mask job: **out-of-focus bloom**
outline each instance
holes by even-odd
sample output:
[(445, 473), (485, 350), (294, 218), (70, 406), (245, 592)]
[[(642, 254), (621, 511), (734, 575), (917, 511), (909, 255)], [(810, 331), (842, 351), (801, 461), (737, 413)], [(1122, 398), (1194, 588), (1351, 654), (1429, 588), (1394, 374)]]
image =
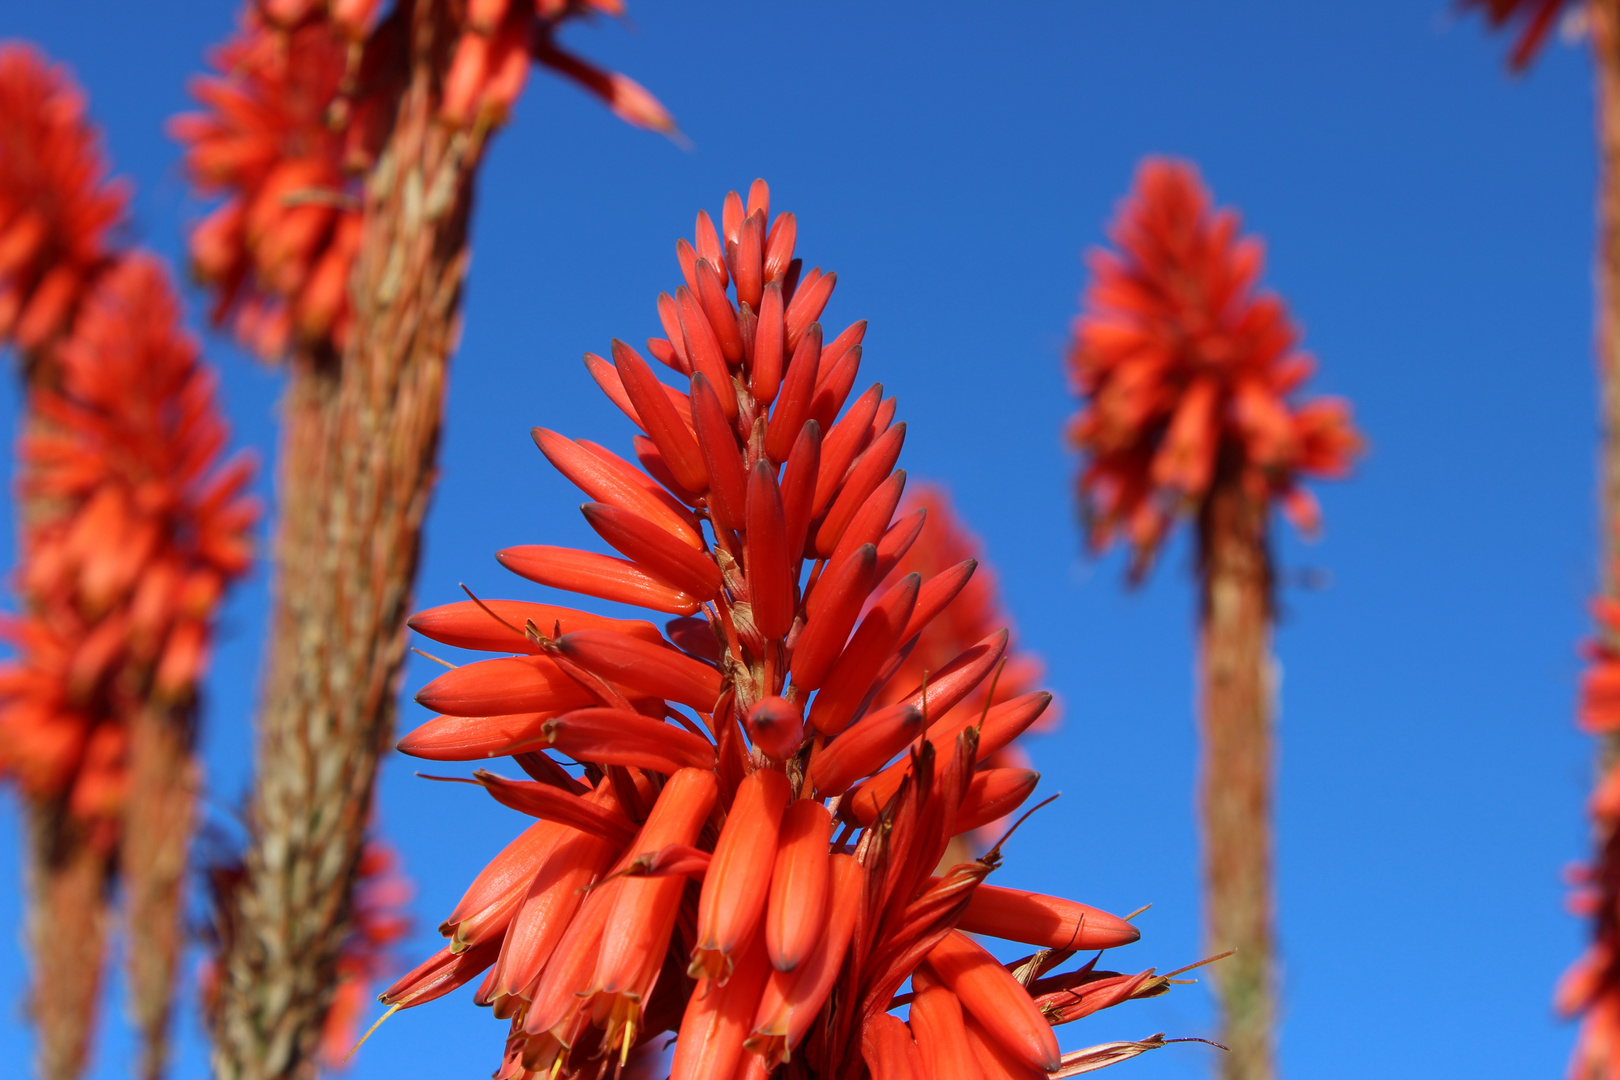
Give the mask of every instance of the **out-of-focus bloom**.
[[(375, 0), (269, 0), (250, 9), (239, 32), (211, 58), (216, 74), (196, 80), (191, 90), (204, 109), (174, 118), (170, 132), (186, 146), (186, 168), (201, 195), (222, 200), (193, 230), (189, 244), (194, 272), (215, 291), (215, 321), (229, 320), (242, 341), (267, 360), (283, 357), (291, 346), (343, 352), (352, 316), (347, 286), (362, 234), (361, 178), (375, 159), (397, 104), (408, 44), (400, 8), (378, 22)], [(599, 10), (618, 15), (619, 5), (608, 0), (563, 4), (537, 0), (495, 4), (471, 2), (445, 77), (441, 113), (444, 122), (485, 131), (503, 121), (525, 82), (531, 57), (579, 81), (630, 122), (671, 133), (674, 125), (657, 101), (626, 77), (604, 73), (558, 49), (552, 35), (559, 21)]]
[[(971, 580), (973, 561), (940, 567), (920, 552), (916, 571), (891, 575), (919, 542), (915, 517), (896, 518), (906, 474), (895, 469), (906, 430), (875, 392), (853, 399), (865, 322), (825, 336), (820, 321), (837, 279), (796, 259), (794, 215), (769, 216), (769, 189), (757, 180), (746, 199), (728, 194), (718, 227), (702, 212), (694, 239), (675, 246), (685, 283), (656, 304), (666, 333), (646, 350), (680, 376), (677, 390), (624, 341), (585, 359), (592, 376), (635, 425), (636, 466), (596, 443), (535, 429), (540, 451), (588, 496), (584, 517), (618, 556), (531, 545), (499, 553), (506, 567), (543, 585), (677, 615), (665, 628), (536, 602), (474, 600), (431, 609), (410, 620), (417, 632), (449, 646), (509, 654), (456, 667), (422, 689), (416, 699), (440, 715), (403, 738), (401, 751), (437, 761), (512, 757), (530, 780), (474, 774), (495, 800), (537, 820), (490, 862), (440, 928), (450, 943), (381, 996), (401, 1009), (431, 1000), (483, 974), (477, 999), (511, 1022), (499, 1080), (597, 1075), (607, 1061), (647, 1060), (661, 1031), (678, 1031), (670, 1074), (676, 1079), (763, 1076), (785, 1061), (802, 1077), (893, 1076), (892, 1062), (943, 1060), (977, 1036), (1022, 1076), (1061, 1066), (1053, 1024), (1081, 1015), (1071, 996), (1047, 1002), (1028, 987), (1076, 952), (1136, 941), (1130, 923), (1080, 903), (983, 884), (1000, 862), (999, 849), (934, 874), (953, 836), (1010, 811), (1029, 794), (987, 761), (1038, 720), (1051, 695), (1030, 692), (965, 719), (957, 707), (985, 693), (1008, 648), (1004, 630), (962, 644), (922, 681), (905, 664)], [(959, 929), (1052, 949), (1011, 972)], [(908, 1026), (889, 1013), (905, 980), (929, 997)], [(1138, 997), (1142, 984), (1097, 1005)]]
[[(1568, 1074), (1574, 1080), (1614, 1080), (1620, 1076), (1620, 768), (1611, 760), (1588, 802), (1597, 841), (1593, 863), (1573, 870), (1575, 889), (1569, 904), (1575, 914), (1592, 922), (1592, 943), (1561, 980), (1555, 1000), (1561, 1014), (1581, 1020)], [(1578, 723), (1585, 733), (1613, 739), (1620, 730), (1620, 602), (1604, 596), (1593, 601), (1593, 615), (1599, 631), (1586, 648), (1589, 665), (1583, 676), (1578, 701)]]
[(1509, 58), (1510, 67), (1517, 72), (1527, 68), (1551, 34), (1561, 13), (1570, 5), (1568, 0), (1460, 0), (1463, 8), (1481, 10), (1493, 28), (1515, 25), (1517, 34)]
[(87, 118), (84, 96), (63, 67), (51, 64), (30, 44), (0, 43), (0, 345), (13, 340), (26, 351), (34, 349), (67, 330), (75, 307), (109, 256), (109, 235), (124, 219), (127, 197), (125, 185), (109, 181), (98, 134)]
[(352, 903), (351, 929), (339, 953), (335, 992), (321, 1035), (319, 1055), (323, 1068), (334, 1071), (343, 1068), (356, 1042), (359, 1024), (373, 986), (396, 968), (392, 949), (410, 932), (410, 918), (404, 911), (412, 892), (410, 881), (403, 873), (397, 852), (386, 842), (373, 837), (362, 852)]
[(180, 324), (180, 310), (165, 269), (152, 257), (134, 253), (100, 276), (77, 316), (72, 336), (59, 347), (60, 389), (34, 387), (29, 405), (40, 421), (21, 438), (21, 493), (36, 507), (37, 519), (26, 524), (17, 582), (26, 612), (7, 629), (18, 656), (0, 668), (0, 768), (37, 798), (68, 794), (70, 810), (88, 820), (115, 819), (121, 802), (124, 734), (131, 710), (146, 701), (188, 698), (205, 664), (212, 622), (225, 585), (248, 569), (257, 505), (243, 493), (252, 465), (242, 457), (220, 464), (227, 434), (214, 397), (214, 378)]
[[(994, 571), (985, 564), (982, 545), (956, 513), (945, 489), (930, 484), (912, 487), (901, 506), (898, 521), (919, 528), (917, 539), (889, 572), (885, 584), (892, 586), (913, 572), (927, 580), (971, 561), (976, 567), (959, 593), (920, 634), (873, 707), (896, 704), (904, 688), (920, 685), (924, 679), (945, 670), (951, 661), (1011, 626), (1011, 618), (1003, 608)], [(1045, 668), (1039, 657), (1021, 649), (1011, 633), (998, 669), (943, 717), (930, 716), (929, 721), (944, 720), (952, 730), (975, 723), (990, 705), (999, 705), (1031, 695), (1051, 697), (1038, 689)], [(1016, 741), (989, 754), (983, 764), (988, 768), (1030, 769), (1030, 760)], [(1058, 709), (1043, 702), (1045, 708), (1030, 730), (1049, 731), (1058, 724)], [(977, 840), (986, 848), (1004, 831), (1007, 823), (1001, 820), (977, 830)]]
[(1141, 166), (1133, 193), (1123, 204), (1110, 233), (1117, 250), (1096, 250), (1089, 258), (1093, 276), (1076, 323), (1069, 358), (1070, 377), (1083, 405), (1068, 434), (1086, 458), (1078, 489), (1092, 542), (1101, 549), (1123, 534), (1133, 548), (1134, 570), (1144, 570), (1176, 516), (1195, 513), (1219, 478), (1231, 475), (1258, 500), (1280, 499), (1284, 513), (1307, 533), (1318, 526), (1319, 512), (1302, 478), (1344, 476), (1361, 445), (1345, 402), (1334, 398), (1295, 400), (1315, 362), (1297, 348), (1298, 334), (1279, 296), (1256, 291), (1264, 256), (1259, 238), (1239, 236), (1239, 216), (1230, 209), (1216, 211), (1194, 167), (1184, 162), (1150, 158)]

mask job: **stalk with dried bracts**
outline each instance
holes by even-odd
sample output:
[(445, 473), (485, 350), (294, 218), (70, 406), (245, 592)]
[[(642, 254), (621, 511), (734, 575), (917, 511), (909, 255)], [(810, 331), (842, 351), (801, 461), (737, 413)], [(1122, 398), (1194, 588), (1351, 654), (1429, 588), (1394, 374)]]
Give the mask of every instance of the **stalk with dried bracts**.
[(1274, 1075), (1275, 991), (1271, 827), (1273, 691), (1270, 668), (1274, 576), (1269, 541), (1272, 502), (1304, 532), (1316, 530), (1319, 511), (1302, 478), (1344, 476), (1360, 445), (1344, 403), (1334, 399), (1295, 401), (1315, 362), (1297, 349), (1298, 335), (1279, 297), (1255, 291), (1264, 256), (1258, 239), (1240, 236), (1236, 213), (1215, 210), (1195, 171), (1184, 163), (1153, 159), (1145, 163), (1110, 232), (1116, 250), (1096, 252), (1069, 359), (1071, 378), (1083, 405), (1069, 435), (1085, 457), (1078, 493), (1090, 541), (1099, 550), (1121, 538), (1131, 546), (1133, 581), (1145, 574), (1170, 527), (1182, 516), (1195, 522), (1199, 581), (1200, 787), (1208, 938), (1211, 949), (1237, 952), (1214, 970), (1221, 1012), (1222, 1070), (1228, 1080), (1267, 1080)]
[(226, 585), (248, 567), (256, 508), (241, 492), (252, 470), (246, 461), (218, 462), (227, 436), (213, 396), (214, 378), (185, 332), (169, 275), (153, 257), (113, 247), (110, 234), (123, 217), (124, 191), (106, 180), (96, 135), (70, 77), (25, 46), (0, 46), (0, 333), (24, 361), (27, 408), (19, 450), (20, 567), (15, 578), (20, 611), (4, 628), (16, 655), (0, 669), (0, 773), (19, 786), (28, 814), (28, 924), (33, 966), (30, 1009), (38, 1034), (40, 1074), (50, 1080), (68, 1080), (83, 1072), (94, 1030), (115, 890), (122, 892), (131, 1003), (142, 1046), (138, 1075), (153, 1080), (164, 1072), (184, 929), (183, 895), (198, 780), (193, 754), (197, 696), (216, 610)]
[[(665, 336), (649, 339), (645, 352), (675, 375), (670, 384), (627, 342), (584, 358), (590, 375), (633, 424), (634, 463), (593, 441), (534, 428), (540, 453), (587, 496), (581, 512), (612, 554), (533, 544), (499, 552), (508, 570), (546, 587), (671, 615), (663, 629), (641, 618), (613, 618), (543, 601), (472, 598), (413, 616), (417, 633), (451, 647), (503, 654), (451, 668), (416, 694), (436, 716), (401, 739), (403, 753), (445, 763), (511, 757), (522, 778), (479, 768), (470, 781), (532, 822), (481, 872), (440, 928), (450, 942), (381, 996), (395, 1010), (423, 1005), (477, 978), (476, 1000), (509, 1022), (499, 1080), (592, 1076), (625, 1067), (689, 1080), (737, 1077), (1068, 1077), (1164, 1044), (1162, 1037), (1060, 1053), (1054, 1026), (1169, 987), (1169, 976), (1099, 970), (1097, 958), (1064, 970), (1075, 953), (1127, 945), (1139, 937), (1129, 921), (1072, 901), (987, 883), (1003, 861), (999, 842), (978, 859), (941, 862), (953, 837), (1015, 812), (1031, 793), (1020, 770), (992, 767), (992, 757), (1040, 720), (1052, 695), (1033, 690), (1003, 700), (988, 691), (1007, 660), (1008, 633), (995, 629), (920, 675), (906, 668), (920, 638), (971, 582), (975, 561), (890, 578), (918, 537), (918, 514), (896, 518), (907, 476), (896, 468), (907, 428), (877, 388), (855, 398), (865, 321), (831, 336), (821, 326), (837, 275), (802, 266), (794, 214), (771, 215), (769, 188), (757, 180), (746, 197), (728, 194), (718, 224), (700, 212), (694, 239), (675, 245), (683, 283), (656, 301)], [(1038, 950), (1006, 966), (969, 934), (1000, 938)]]
[(620, 10), (611, 0), (400, 0), (384, 12), (377, 0), (265, 0), (248, 8), (241, 31), (215, 58), (219, 74), (196, 85), (205, 111), (176, 120), (191, 175), (203, 192), (224, 199), (191, 235), (195, 270), (217, 290), (216, 315), (263, 355), (290, 359), (279, 464), (273, 607), (244, 870), (225, 897), (214, 1031), (216, 1072), (233, 1080), (309, 1076), (352, 914), (352, 890), (363, 847), (378, 753), (390, 740), (412, 586), (436, 463), (448, 361), (457, 334), (474, 180), (485, 146), (523, 88), (531, 59), (578, 81), (631, 123), (672, 132), (670, 118), (641, 87), (562, 52), (553, 37), (564, 20)]

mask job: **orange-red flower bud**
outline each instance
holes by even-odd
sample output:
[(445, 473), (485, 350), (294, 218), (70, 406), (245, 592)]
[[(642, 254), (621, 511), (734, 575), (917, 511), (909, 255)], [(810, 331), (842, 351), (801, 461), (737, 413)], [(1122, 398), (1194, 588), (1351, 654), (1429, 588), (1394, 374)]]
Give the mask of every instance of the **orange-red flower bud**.
[(676, 614), (693, 614), (702, 604), (696, 597), (660, 580), (635, 563), (591, 552), (544, 545), (520, 545), (497, 552), (497, 558), (504, 567), (527, 579), (543, 585)]
[(1054, 1031), (1021, 983), (988, 952), (960, 932), (952, 931), (929, 953), (928, 964), (993, 1040), (1031, 1066), (1049, 1072), (1058, 1069), (1061, 1057)]
[(771, 879), (765, 926), (766, 941), (774, 968), (784, 972), (794, 970), (821, 937), (827, 915), (832, 817), (824, 805), (814, 799), (801, 799), (791, 804), (783, 816)]
[(721, 689), (720, 675), (713, 666), (691, 657), (665, 644), (657, 645), (610, 630), (584, 630), (566, 634), (556, 642), (560, 652), (586, 669), (620, 686), (649, 695), (676, 701), (703, 712), (712, 712)]
[(920, 583), (919, 575), (912, 574), (884, 593), (867, 613), (834, 664), (821, 689), (812, 702), (807, 719), (809, 725), (825, 735), (835, 735), (847, 727), (870, 690), (878, 672), (889, 658), (913, 609)]
[(652, 522), (622, 508), (602, 503), (586, 503), (580, 508), (589, 524), (604, 540), (630, 559), (635, 567), (679, 592), (702, 601), (712, 598), (721, 588), (721, 573), (712, 558), (689, 547)]
[(974, 891), (958, 925), (965, 932), (1000, 938), (1048, 948), (1079, 951), (1107, 949), (1130, 944), (1139, 940), (1139, 929), (1123, 919), (1092, 907), (1056, 897), (1020, 890), (980, 884)]
[(910, 1024), (915, 1036), (923, 1066), (923, 1074), (933, 1080), (983, 1080), (966, 1034), (962, 1004), (954, 993), (943, 985), (930, 985), (916, 993), (910, 1008)]
[(909, 1029), (903, 1021), (888, 1013), (880, 1013), (865, 1024), (861, 1042), (863, 1059), (874, 1080), (931, 1080), (924, 1072), (921, 1056)]
[(608, 708), (578, 709), (546, 721), (534, 745), (548, 745), (575, 759), (671, 773), (686, 767), (713, 768), (715, 763), (714, 747), (700, 735), (625, 710)]
[(661, 642), (662, 636), (654, 625), (646, 621), (614, 619), (555, 605), (505, 600), (473, 601), (468, 600), (427, 609), (410, 617), (406, 625), (434, 641), (460, 648), (493, 652), (538, 653), (541, 647), (524, 633), (524, 626), (531, 621), (543, 635), (554, 637), (581, 629), (610, 629), (651, 642)]
[(560, 710), (591, 705), (594, 700), (579, 683), (563, 672), (554, 660), (544, 656), (522, 656), (483, 660), (447, 671), (422, 688), (414, 699), (424, 706), (450, 715), (473, 717)]
[(803, 742), (803, 720), (798, 707), (779, 696), (763, 698), (750, 709), (745, 725), (749, 738), (755, 746), (771, 757), (781, 759), (792, 756)]
[(923, 714), (914, 704), (902, 703), (864, 717), (818, 751), (811, 761), (807, 780), (821, 798), (829, 798), (843, 794), (855, 782), (880, 768), (898, 753), (923, 730)]
[(738, 787), (714, 851), (699, 899), (697, 937), (688, 974), (695, 978), (711, 978), (724, 984), (731, 975), (733, 950), (753, 936), (763, 915), (772, 879), (772, 866), (777, 852), (779, 828), (791, 792), (785, 775), (766, 767), (750, 774)]

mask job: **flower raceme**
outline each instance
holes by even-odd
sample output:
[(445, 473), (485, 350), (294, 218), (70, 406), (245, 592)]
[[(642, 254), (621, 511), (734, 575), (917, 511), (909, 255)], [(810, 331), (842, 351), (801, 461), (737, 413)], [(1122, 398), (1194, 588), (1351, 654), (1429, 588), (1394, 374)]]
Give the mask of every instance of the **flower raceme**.
[(242, 490), (252, 474), (249, 460), (218, 461), (227, 434), (215, 404), (213, 376), (180, 326), (180, 312), (167, 273), (154, 258), (138, 253), (124, 256), (97, 280), (59, 352), (61, 387), (32, 389), (31, 410), (43, 422), (21, 439), (22, 493), (43, 509), (25, 531), (18, 583), (29, 610), (9, 631), (19, 655), (0, 672), (0, 766), (36, 798), (68, 793), (72, 812), (88, 820), (116, 818), (123, 784), (123, 749), (129, 712), (148, 700), (187, 700), (203, 670), (214, 614), (227, 584), (248, 569), (257, 506)]
[[(239, 32), (211, 57), (217, 73), (195, 81), (191, 89), (203, 110), (174, 118), (170, 132), (186, 147), (185, 166), (200, 194), (223, 199), (191, 232), (190, 251), (194, 272), (215, 291), (215, 321), (231, 319), (236, 335), (265, 359), (280, 359), (292, 345), (343, 352), (352, 317), (347, 289), (363, 226), (361, 179), (382, 147), (400, 91), (410, 4), (400, 4), (378, 22), (376, 0), (266, 0), (249, 8)], [(475, 0), (468, 4), (445, 79), (441, 112), (444, 123), (483, 130), (501, 124), (525, 83), (530, 58), (584, 85), (630, 123), (670, 133), (674, 123), (653, 97), (627, 77), (601, 71), (558, 48), (552, 37), (559, 22), (594, 11), (620, 15), (622, 6), (612, 0), (568, 4), (547, 0)]]
[[(585, 493), (584, 517), (615, 555), (537, 545), (501, 551), (504, 566), (543, 585), (674, 615), (664, 627), (537, 602), (475, 599), (428, 610), (410, 620), (415, 631), (449, 646), (509, 654), (453, 668), (422, 688), (416, 700), (441, 714), (401, 739), (402, 752), (437, 761), (477, 761), (509, 755), (529, 779), (474, 774), (494, 799), (537, 820), (487, 865), (441, 928), (450, 943), (381, 996), (396, 1009), (425, 1003), (483, 974), (476, 999), (511, 1024), (500, 1079), (587, 1075), (656, 1052), (655, 1035), (675, 1030), (674, 1078), (763, 1076), (784, 1065), (796, 1077), (958, 1075), (956, 1051), (977, 1039), (1002, 1076), (1040, 1076), (1062, 1064), (1051, 1024), (1080, 1014), (1068, 984), (1043, 999), (962, 932), (992, 935), (1046, 949), (1030, 980), (1079, 950), (1125, 945), (1139, 936), (1131, 923), (1076, 902), (984, 884), (1001, 857), (941, 866), (952, 836), (1012, 812), (1033, 785), (1006, 782), (984, 763), (1040, 718), (1051, 696), (1031, 691), (968, 714), (1006, 662), (1007, 634), (994, 632), (916, 670), (906, 667), (927, 630), (969, 585), (975, 562), (896, 574), (918, 536), (922, 513), (896, 518), (906, 479), (896, 466), (906, 429), (879, 387), (854, 396), (866, 323), (827, 335), (819, 323), (837, 278), (796, 258), (796, 218), (770, 214), (768, 187), (757, 180), (746, 198), (729, 194), (718, 224), (700, 212), (694, 239), (675, 245), (683, 282), (656, 302), (665, 333), (645, 348), (680, 384), (665, 383), (640, 351), (621, 341), (585, 360), (589, 373), (634, 425), (635, 465), (595, 443), (536, 429), (540, 452)], [(931, 983), (908, 1026), (889, 1013), (905, 980)], [(920, 1074), (894, 1062), (956, 1062)], [(1140, 995), (1140, 983), (1102, 1003)]]
[(30, 45), (3, 42), (0, 46), (0, 344), (14, 341), (25, 350), (33, 350), (68, 329), (74, 309), (109, 258), (108, 236), (124, 218), (128, 192), (123, 184), (108, 181), (98, 135), (87, 118), (85, 98), (61, 66), (53, 66)]
[(1280, 498), (1284, 513), (1308, 533), (1319, 524), (1316, 503), (1299, 481), (1306, 476), (1343, 477), (1360, 446), (1345, 401), (1324, 397), (1297, 405), (1291, 399), (1312, 372), (1315, 361), (1296, 349), (1298, 334), (1278, 296), (1255, 292), (1264, 256), (1258, 237), (1240, 237), (1236, 212), (1211, 210), (1211, 198), (1191, 164), (1163, 159), (1147, 160), (1110, 233), (1118, 250), (1091, 253), (1092, 280), (1074, 329), (1068, 368), (1084, 407), (1070, 426), (1070, 439), (1087, 457), (1078, 488), (1094, 545), (1104, 548), (1123, 532), (1132, 546), (1138, 572), (1148, 563), (1176, 515), (1197, 510), (1221, 475), (1230, 472), (1259, 503)]

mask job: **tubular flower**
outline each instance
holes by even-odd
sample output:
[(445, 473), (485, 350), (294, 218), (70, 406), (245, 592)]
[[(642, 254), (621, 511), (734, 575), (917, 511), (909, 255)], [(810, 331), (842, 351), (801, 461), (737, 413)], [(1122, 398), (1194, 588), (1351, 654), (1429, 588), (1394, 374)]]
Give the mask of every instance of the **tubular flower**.
[(1515, 71), (1524, 71), (1534, 59), (1553, 31), (1559, 15), (1569, 6), (1568, 0), (1460, 0), (1463, 8), (1481, 9), (1493, 28), (1500, 28), (1513, 24), (1517, 26), (1517, 36), (1509, 56), (1509, 66)]
[(359, 1023), (370, 987), (395, 968), (392, 948), (410, 932), (410, 920), (404, 909), (412, 893), (410, 882), (401, 869), (398, 853), (387, 842), (373, 837), (362, 852), (352, 903), (351, 929), (339, 955), (333, 1001), (322, 1030), (319, 1055), (323, 1067), (334, 1071), (343, 1067), (355, 1043)]
[(64, 68), (49, 63), (36, 49), (24, 43), (0, 43), (0, 345), (12, 340), (28, 351), (66, 331), (78, 302), (108, 258), (109, 235), (124, 219), (128, 192), (122, 183), (109, 182), (98, 134), (87, 118), (85, 98)]
[[(909, 491), (901, 507), (899, 523), (917, 530), (916, 539), (889, 571), (886, 581), (892, 584), (913, 572), (930, 581), (946, 573), (968, 571), (965, 583), (916, 638), (883, 691), (875, 698), (875, 707), (898, 703), (903, 687), (919, 686), (924, 679), (951, 678), (951, 662), (964, 655), (994, 656), (991, 678), (981, 681), (945, 715), (934, 716), (951, 735), (980, 721), (990, 707), (1018, 701), (1040, 713), (1031, 730), (1050, 731), (1058, 720), (1057, 710), (1050, 706), (1050, 694), (1037, 689), (1045, 667), (1037, 656), (1019, 650), (1010, 636), (1004, 648), (994, 649), (996, 636), (1011, 620), (1002, 606), (994, 574), (983, 563), (982, 545), (953, 510), (948, 493), (942, 488), (928, 484)], [(980, 743), (986, 769), (1029, 770), (1029, 759), (1017, 744), (985, 747), (996, 739), (994, 728), (980, 732)], [(977, 831), (985, 847), (1005, 830), (1005, 823), (993, 823)]]
[[(279, 359), (292, 347), (343, 352), (353, 316), (347, 288), (363, 230), (361, 179), (382, 145), (399, 95), (407, 45), (401, 8), (377, 22), (376, 0), (267, 0), (250, 9), (239, 32), (211, 57), (216, 74), (196, 80), (191, 90), (204, 109), (174, 118), (170, 132), (186, 146), (185, 167), (201, 195), (222, 200), (191, 232), (190, 251), (194, 273), (215, 291), (215, 322), (230, 320), (240, 339), (265, 359)], [(595, 10), (620, 12), (613, 1), (561, 4), (542, 1), (525, 4), (470, 3), (445, 83), (443, 117), (457, 126), (477, 125), (479, 133), (502, 122), (525, 82), (530, 55), (604, 97), (617, 114), (642, 126), (673, 132), (673, 124), (656, 100), (627, 78), (601, 72), (556, 48), (551, 36), (559, 21)]]
[(1084, 404), (1068, 434), (1086, 458), (1078, 489), (1093, 545), (1106, 548), (1122, 531), (1132, 546), (1136, 573), (1144, 570), (1176, 515), (1197, 511), (1220, 474), (1231, 471), (1256, 502), (1280, 499), (1283, 511), (1301, 530), (1314, 531), (1320, 515), (1301, 478), (1345, 476), (1361, 444), (1341, 399), (1291, 400), (1315, 367), (1312, 359), (1297, 349), (1298, 333), (1279, 297), (1256, 291), (1264, 254), (1258, 237), (1241, 237), (1235, 210), (1213, 211), (1209, 194), (1191, 164), (1151, 158), (1140, 167), (1134, 193), (1122, 206), (1110, 235), (1118, 251), (1096, 250), (1089, 259), (1094, 278), (1084, 297), (1068, 359), (1071, 379)]
[(189, 700), (205, 663), (211, 624), (224, 587), (249, 566), (256, 505), (241, 491), (252, 473), (248, 460), (218, 461), (227, 433), (214, 401), (214, 378), (179, 325), (179, 307), (164, 269), (151, 256), (128, 255), (99, 279), (60, 350), (61, 388), (34, 388), (30, 408), (43, 421), (21, 439), (22, 493), (43, 510), (25, 532), (18, 584), (29, 614), (8, 628), (19, 655), (0, 670), (0, 768), (36, 798), (68, 794), (70, 810), (87, 820), (114, 819), (120, 803), (123, 742), (132, 710), (149, 701), (170, 702)]
[[(1069, 901), (980, 884), (1000, 863), (999, 848), (933, 876), (987, 774), (986, 757), (1039, 719), (1046, 697), (960, 724), (952, 709), (986, 691), (1006, 638), (968, 644), (923, 685), (902, 664), (971, 577), (972, 564), (891, 575), (919, 535), (910, 518), (895, 519), (906, 475), (895, 469), (904, 429), (872, 394), (852, 399), (865, 323), (825, 335), (820, 321), (837, 278), (795, 258), (796, 218), (769, 218), (769, 189), (757, 180), (746, 199), (728, 194), (719, 225), (700, 212), (695, 238), (675, 245), (684, 282), (657, 302), (665, 333), (645, 349), (679, 378), (667, 385), (638, 350), (619, 340), (585, 365), (632, 422), (638, 467), (596, 443), (535, 429), (540, 451), (587, 495), (583, 514), (617, 556), (549, 547), (507, 548), (500, 560), (518, 574), (551, 586), (673, 614), (663, 633), (644, 620), (614, 621), (550, 604), (471, 600), (418, 614), (410, 625), (439, 643), (512, 654), (455, 667), (422, 689), (416, 699), (441, 714), (403, 738), (401, 751), (440, 761), (511, 756), (530, 780), (476, 776), (494, 798), (538, 820), (488, 864), (441, 929), (450, 943), (381, 996), (396, 1009), (427, 1002), (485, 973), (476, 998), (510, 1021), (500, 1080), (582, 1076), (655, 1052), (658, 1033), (675, 1031), (674, 1079), (764, 1075), (790, 1061), (793, 1075), (857, 1078), (889, 1068), (907, 1026), (891, 1014), (901, 983), (937, 971), (939, 1015), (978, 1023), (986, 1041), (1026, 1071), (1061, 1067), (1052, 1024), (1075, 1011), (1067, 998), (1049, 1008), (1027, 987), (1078, 949), (1103, 949), (1137, 940), (1129, 922)], [(955, 932), (956, 927), (1056, 949), (1025, 965), (1023, 981)], [(883, 775), (898, 777), (866, 820), (843, 813)]]

